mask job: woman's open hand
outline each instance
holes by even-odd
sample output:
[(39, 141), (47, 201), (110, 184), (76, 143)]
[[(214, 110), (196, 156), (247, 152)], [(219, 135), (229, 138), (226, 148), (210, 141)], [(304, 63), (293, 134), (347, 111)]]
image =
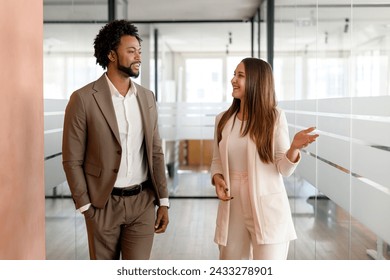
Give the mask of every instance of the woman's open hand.
[(307, 146), (315, 141), (319, 135), (320, 134), (310, 134), (317, 128), (313, 127), (309, 127), (309, 128), (302, 130), (295, 134), (295, 135), (291, 144), (290, 148), (287, 153), (287, 158), (292, 162), (297, 162), (299, 158), (299, 150), (303, 148), (306, 148)]
[(317, 128), (315, 127), (309, 127), (309, 128), (302, 130), (295, 134), (295, 135), (291, 144), (291, 148), (296, 149), (300, 149), (305, 148), (316, 140), (319, 135), (320, 134), (310, 134)]

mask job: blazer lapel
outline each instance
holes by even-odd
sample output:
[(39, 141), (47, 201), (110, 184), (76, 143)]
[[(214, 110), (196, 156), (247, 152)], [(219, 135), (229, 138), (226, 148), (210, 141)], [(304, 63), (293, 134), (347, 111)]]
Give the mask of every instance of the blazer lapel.
[(119, 128), (118, 127), (116, 117), (113, 105), (109, 87), (104, 73), (94, 84), (93, 88), (96, 92), (93, 95), (99, 107), (115, 137), (120, 144)]
[(153, 129), (152, 123), (151, 125), (149, 106), (147, 96), (144, 91), (142, 87), (138, 86), (137, 84), (133, 82), (137, 89), (137, 99), (139, 106), (141, 114), (142, 121), (145, 137), (146, 147), (147, 153), (148, 155), (152, 154), (149, 151), (152, 146), (152, 134), (151, 130)]
[(224, 128), (222, 132), (223, 136), (222, 135), (222, 140), (220, 143), (220, 151), (221, 161), (223, 164), (223, 170), (225, 178), (225, 180), (229, 187), (228, 188), (229, 190), (227, 194), (230, 196), (230, 183), (229, 168), (228, 153), (228, 149), (230, 137), (231, 132), (233, 124), (234, 116), (232, 116), (226, 123)]

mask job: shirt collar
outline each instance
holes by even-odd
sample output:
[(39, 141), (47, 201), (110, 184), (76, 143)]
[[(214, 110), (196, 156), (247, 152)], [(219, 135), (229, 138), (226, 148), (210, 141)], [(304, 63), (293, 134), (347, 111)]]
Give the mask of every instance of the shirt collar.
[[(111, 95), (111, 96), (115, 96), (117, 97), (121, 96), (123, 97), (119, 92), (114, 85), (110, 80), (107, 75), (106, 73), (105, 75), (106, 79), (108, 83)], [(136, 97), (137, 95), (137, 89), (134, 82), (130, 79), (131, 86), (130, 87), (126, 95), (127, 96), (131, 96), (133, 93)]]

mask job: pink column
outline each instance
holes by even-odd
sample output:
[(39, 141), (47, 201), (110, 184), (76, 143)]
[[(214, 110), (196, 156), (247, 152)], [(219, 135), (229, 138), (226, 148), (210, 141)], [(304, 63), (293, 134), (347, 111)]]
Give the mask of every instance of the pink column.
[(45, 211), (44, 188), (44, 167), (43, 102), (43, 0), (14, 0), (12, 1), (2, 1), (0, 11), (0, 60), (1, 64), (0, 77), (0, 219), (0, 259), (45, 259)]

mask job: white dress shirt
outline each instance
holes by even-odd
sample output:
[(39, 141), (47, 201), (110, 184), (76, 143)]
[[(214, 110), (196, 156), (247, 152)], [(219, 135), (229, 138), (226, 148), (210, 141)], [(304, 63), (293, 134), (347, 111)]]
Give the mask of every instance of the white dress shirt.
[(144, 132), (142, 123), (141, 114), (138, 104), (136, 87), (132, 84), (129, 89), (126, 95), (123, 97), (111, 82), (106, 75), (110, 89), (119, 131), (122, 150), (122, 156), (116, 181), (113, 187), (121, 188), (139, 184), (147, 180), (148, 171), (147, 164), (144, 154)]
[[(133, 82), (130, 79), (131, 85), (126, 95), (122, 96), (112, 83), (107, 76), (106, 76), (110, 89), (119, 130), (122, 150), (122, 156), (117, 178), (114, 187), (120, 188), (142, 183), (147, 180), (148, 172), (147, 162), (144, 156), (144, 133), (141, 114), (137, 99), (137, 90)], [(160, 205), (169, 207), (169, 198), (160, 198)]]

